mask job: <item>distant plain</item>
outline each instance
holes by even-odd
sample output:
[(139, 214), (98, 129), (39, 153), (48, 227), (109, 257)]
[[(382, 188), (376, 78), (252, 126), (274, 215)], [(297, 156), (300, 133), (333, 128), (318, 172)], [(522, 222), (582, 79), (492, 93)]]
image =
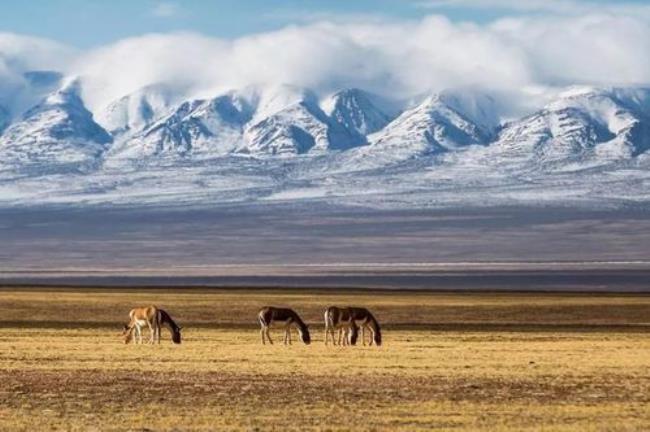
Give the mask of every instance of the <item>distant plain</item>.
[(620, 209), (514, 208), (424, 209), (389, 210), (374, 208), (333, 206), (323, 202), (291, 202), (260, 205), (237, 204), (196, 207), (182, 205), (161, 207), (80, 206), (13, 207), (0, 210), (0, 283), (93, 285), (228, 286), (409, 288), (430, 289), (620, 291), (645, 291), (650, 273), (650, 218), (645, 207)]

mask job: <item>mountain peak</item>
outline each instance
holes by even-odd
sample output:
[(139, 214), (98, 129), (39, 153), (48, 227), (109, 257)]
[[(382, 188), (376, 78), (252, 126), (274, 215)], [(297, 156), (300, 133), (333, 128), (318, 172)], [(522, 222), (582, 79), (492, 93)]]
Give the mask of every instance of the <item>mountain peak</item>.
[(288, 84), (281, 84), (262, 87), (257, 87), (254, 93), (255, 97), (255, 114), (251, 122), (256, 123), (290, 107), (300, 104), (313, 107), (318, 104), (318, 98), (314, 92), (305, 88)]
[(376, 106), (371, 95), (359, 89), (353, 88), (348, 88), (335, 93), (323, 102), (322, 107), (325, 113), (351, 133), (363, 136), (371, 134), (380, 130), (387, 125), (390, 120), (389, 116)]
[(570, 162), (577, 166), (591, 166), (628, 158), (642, 153), (650, 149), (650, 140), (646, 138), (650, 127), (650, 93), (647, 89), (631, 87), (630, 88), (575, 86), (562, 92), (541, 110), (523, 119), (511, 123), (504, 128), (495, 147), (502, 148), (505, 157), (523, 157), (538, 168), (549, 166), (562, 166)]
[(152, 84), (139, 89), (132, 93), (123, 96), (117, 100), (112, 102), (104, 108), (98, 112), (96, 117), (99, 124), (115, 135), (137, 132), (145, 128), (164, 115), (170, 110), (172, 105), (177, 99), (174, 93), (174, 89), (162, 84)]
[(465, 113), (458, 111), (455, 107), (448, 103), (449, 96), (438, 94), (431, 94), (418, 105), (406, 111), (379, 133), (373, 136), (373, 145), (394, 147), (399, 146), (412, 148), (405, 153), (414, 155), (430, 153), (435, 153), (459, 149), (469, 145), (487, 145), (491, 137), (491, 131), (478, 124), (474, 123)]
[(27, 111), (23, 116), (22, 120), (11, 125), (0, 138), (1, 158), (4, 163), (15, 164), (18, 169), (21, 165), (58, 166), (77, 167), (90, 164), (95, 164), (112, 138), (107, 132), (94, 122), (92, 114), (85, 107), (79, 93), (80, 89), (78, 80), (68, 80), (60, 89), (49, 95), (39, 104)]
[(47, 106), (66, 105), (85, 106), (80, 95), (81, 91), (81, 86), (79, 80), (74, 78), (68, 78), (59, 89), (46, 96), (43, 102), (38, 106), (42, 107)]

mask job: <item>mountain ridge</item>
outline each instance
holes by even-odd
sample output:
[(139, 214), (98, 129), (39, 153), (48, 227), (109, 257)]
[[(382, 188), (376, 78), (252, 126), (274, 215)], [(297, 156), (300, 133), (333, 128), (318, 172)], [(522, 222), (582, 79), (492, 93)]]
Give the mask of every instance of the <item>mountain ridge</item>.
[[(59, 194), (64, 201), (79, 196), (95, 196), (97, 200), (137, 196), (202, 197), (218, 195), (217, 199), (311, 199), (315, 197), (354, 196), (366, 202), (365, 195), (384, 200), (393, 194), (416, 194), (419, 203), (460, 200), (447, 192), (462, 193), (480, 186), (501, 199), (541, 199), (550, 189), (536, 190), (538, 184), (568, 185), (555, 194), (573, 202), (577, 196), (626, 196), (634, 189), (633, 200), (650, 201), (643, 188), (650, 159), (650, 89), (643, 87), (570, 87), (531, 114), (504, 122), (500, 116), (500, 101), (486, 91), (459, 89), (425, 95), (395, 111), (377, 96), (360, 89), (347, 88), (323, 97), (308, 89), (290, 85), (258, 86), (219, 92), (213, 97), (182, 100), (163, 86), (150, 86), (118, 99), (96, 115), (86, 108), (80, 81), (68, 79), (63, 86), (52, 92), (18, 118), (5, 115), (6, 128), (0, 134), (0, 197), (41, 197), (41, 189)], [(32, 77), (50, 86), (56, 76), (45, 74)], [(71, 175), (67, 180), (50, 177), (59, 174)], [(536, 189), (526, 194), (517, 191)]]

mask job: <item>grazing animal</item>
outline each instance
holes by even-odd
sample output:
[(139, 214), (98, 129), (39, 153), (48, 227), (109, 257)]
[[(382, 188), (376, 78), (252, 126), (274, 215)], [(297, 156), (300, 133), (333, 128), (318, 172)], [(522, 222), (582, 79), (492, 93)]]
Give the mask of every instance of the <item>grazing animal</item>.
[(176, 344), (181, 344), (181, 332), (182, 328), (178, 326), (167, 312), (154, 306), (136, 308), (131, 310), (129, 314), (130, 320), (128, 324), (124, 326), (123, 331), (124, 343), (127, 344), (133, 339), (135, 343), (143, 344), (142, 337), (142, 328), (146, 326), (150, 329), (150, 338), (149, 343), (153, 344), (156, 340), (160, 344), (161, 327), (164, 326), (168, 328), (172, 336), (172, 341)]
[(351, 312), (349, 308), (340, 308), (335, 306), (331, 306), (326, 309), (324, 316), (325, 326), (325, 345), (328, 345), (330, 336), (333, 344), (336, 345), (335, 330), (338, 329), (338, 345), (356, 345), (358, 334), (358, 326), (352, 318)]
[(360, 327), (362, 331), (362, 344), (365, 345), (365, 330), (368, 329), (370, 333), (370, 345), (376, 344), (374, 345), (380, 346), (382, 342), (381, 330), (378, 322), (371, 312), (367, 308), (354, 307), (350, 307), (349, 310), (353, 321), (358, 322), (360, 321)]
[(308, 327), (299, 316), (296, 312), (291, 309), (286, 308), (264, 307), (259, 312), (258, 317), (261, 327), (261, 335), (263, 345), (268, 338), (269, 343), (273, 345), (269, 332), (271, 325), (282, 325), (285, 329), (284, 344), (291, 344), (291, 327), (296, 326), (302, 340), (306, 345), (310, 344), (311, 340)]

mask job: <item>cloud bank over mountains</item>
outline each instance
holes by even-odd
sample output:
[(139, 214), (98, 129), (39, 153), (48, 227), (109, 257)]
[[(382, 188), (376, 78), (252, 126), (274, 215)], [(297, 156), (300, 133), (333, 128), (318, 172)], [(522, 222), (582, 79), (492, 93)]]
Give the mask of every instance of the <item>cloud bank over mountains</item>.
[(527, 104), (534, 95), (546, 96), (557, 87), (579, 84), (594, 85), (633, 85), (650, 83), (650, 22), (642, 15), (637, 17), (611, 13), (594, 13), (584, 16), (529, 16), (503, 19), (485, 24), (453, 22), (441, 15), (432, 15), (416, 21), (318, 22), (231, 40), (218, 39), (193, 33), (151, 34), (120, 40), (112, 44), (82, 51), (47, 40), (12, 34), (0, 34), (0, 102), (10, 107), (26, 91), (23, 73), (30, 70), (53, 70), (81, 79), (84, 101), (91, 111), (99, 110), (121, 97), (149, 85), (163, 84), (175, 91), (180, 100), (195, 97), (208, 97), (227, 90), (254, 85), (275, 85), (285, 83), (312, 89), (323, 94), (347, 87), (363, 88), (381, 95), (406, 99), (449, 88), (471, 86), (512, 93), (524, 92)]

